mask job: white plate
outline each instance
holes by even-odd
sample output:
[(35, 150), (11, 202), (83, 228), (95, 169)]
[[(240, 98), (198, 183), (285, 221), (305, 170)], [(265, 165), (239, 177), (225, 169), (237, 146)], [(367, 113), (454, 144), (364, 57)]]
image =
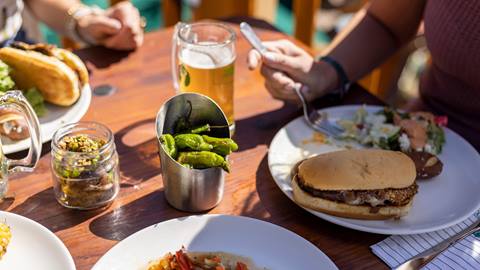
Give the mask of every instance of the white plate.
[(95, 265), (92, 270), (136, 270), (145, 269), (149, 261), (160, 258), (168, 252), (175, 252), (183, 246), (191, 251), (223, 251), (251, 258), (258, 267), (264, 267), (270, 270), (313, 269), (338, 269), (327, 256), (309, 242), (297, 235), (281, 227), (267, 222), (245, 217), (221, 215), (201, 215), (169, 220), (146, 228), (130, 236), (119, 243), (106, 253)]
[[(362, 231), (383, 234), (413, 234), (433, 231), (445, 228), (455, 224), (461, 222), (480, 208), (480, 156), (472, 146), (461, 137), (449, 129), (445, 127), (446, 142), (443, 151), (439, 156), (444, 165), (442, 174), (430, 180), (418, 180), (419, 191), (414, 199), (412, 208), (408, 215), (398, 220), (373, 221), (342, 218), (307, 209), (306, 210), (321, 218), (339, 225)], [(292, 167), (299, 161), (313, 155), (338, 150), (338, 147), (326, 144), (312, 143), (304, 144), (304, 140), (312, 138), (313, 131), (306, 124), (303, 118), (297, 118), (281, 129), (274, 138), (270, 146), (268, 158), (270, 172), (278, 186), (293, 201), (290, 174)], [(324, 109), (333, 121), (341, 118), (351, 118), (359, 106), (341, 106)], [(383, 108), (377, 106), (367, 106), (368, 112), (375, 112)]]
[(0, 262), (0, 270), (28, 270), (32, 269), (39, 270), (75, 270), (75, 264), (69, 252), (61, 240), (45, 227), (34, 221), (22, 216), (8, 212), (0, 211), (0, 220), (10, 226), (12, 234), (11, 241), (7, 248), (7, 252)]
[[(78, 122), (85, 114), (89, 107), (91, 101), (92, 95), (90, 86), (87, 84), (82, 89), (79, 100), (74, 105), (67, 107), (56, 106), (46, 102), (47, 114), (39, 119), (41, 125), (40, 130), (41, 132), (42, 144), (50, 140), (57, 129), (66, 124)], [(30, 138), (19, 141), (13, 141), (6, 138), (2, 138), (3, 148), (3, 152), (6, 154), (18, 152), (30, 148)]]

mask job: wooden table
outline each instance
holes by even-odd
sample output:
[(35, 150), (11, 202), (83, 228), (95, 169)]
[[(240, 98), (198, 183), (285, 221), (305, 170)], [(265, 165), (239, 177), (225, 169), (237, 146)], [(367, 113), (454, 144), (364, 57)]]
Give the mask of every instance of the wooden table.
[[(114, 131), (120, 162), (122, 181), (120, 195), (109, 208), (98, 211), (74, 211), (62, 207), (55, 200), (51, 184), (49, 144), (44, 144), (44, 154), (34, 173), (13, 179), (10, 183), (10, 193), (15, 193), (15, 200), (3, 203), (3, 209), (28, 217), (41, 223), (55, 233), (68, 247), (79, 270), (90, 269), (103, 254), (119, 241), (139, 230), (155, 223), (191, 214), (174, 210), (165, 202), (154, 128), (156, 113), (164, 101), (173, 95), (170, 66), (171, 30), (164, 30), (159, 32), (147, 34), (143, 48), (129, 54), (109, 51), (99, 48), (88, 49), (78, 52), (91, 70), (91, 85), (112, 84), (119, 90), (111, 96), (94, 96), (89, 110), (84, 119), (105, 124)], [(223, 202), (207, 213), (216, 213), (247, 216), (268, 221), (286, 228), (309, 240), (330, 257), (340, 269), (364, 268), (375, 269), (387, 268), (369, 249), (370, 245), (382, 240), (385, 236), (359, 232), (332, 224), (310, 214), (291, 202), (275, 184), (267, 167), (267, 149), (274, 135), (285, 124), (301, 114), (297, 107), (283, 106), (282, 102), (272, 99), (264, 88), (262, 78), (257, 71), (249, 71), (246, 66), (246, 55), (249, 47), (242, 37), (238, 35), (235, 86), (235, 108), (237, 131), (235, 137), (240, 147), (240, 151), (231, 155), (232, 171), (227, 178)], [(342, 103), (362, 103), (379, 104), (378, 100), (356, 85)], [(262, 39), (267, 40), (285, 38), (283, 34), (259, 30)], [(321, 100), (319, 106), (336, 105), (333, 101)]]

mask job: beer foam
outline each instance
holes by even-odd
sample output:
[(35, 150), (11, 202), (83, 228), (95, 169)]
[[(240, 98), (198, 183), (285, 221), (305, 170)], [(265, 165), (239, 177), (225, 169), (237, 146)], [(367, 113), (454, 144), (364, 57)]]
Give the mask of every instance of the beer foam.
[[(234, 61), (234, 56), (230, 49), (225, 47), (214, 46), (210, 47), (206, 46), (205, 47), (199, 46), (194, 47), (188, 47), (181, 49), (179, 56), (181, 62), (193, 67), (197, 68), (206, 69), (216, 68), (226, 66)], [(207, 44), (199, 43), (202, 45), (209, 45)]]

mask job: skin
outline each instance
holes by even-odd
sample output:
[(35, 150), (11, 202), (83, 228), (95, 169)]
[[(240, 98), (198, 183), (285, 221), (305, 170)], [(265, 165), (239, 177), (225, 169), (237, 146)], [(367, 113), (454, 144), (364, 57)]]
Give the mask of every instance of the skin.
[[(357, 13), (345, 30), (340, 33), (323, 53), (333, 58), (342, 65), (350, 81), (356, 81), (366, 75), (383, 62), (396, 51), (415, 37), (423, 16), (426, 0), (374, 0)], [(339, 80), (334, 68), (322, 61), (317, 62), (306, 52), (292, 43), (284, 40), (263, 42), (269, 51), (263, 58), (256, 50), (250, 50), (247, 61), (250, 69), (254, 69), (261, 65), (261, 72), (265, 79), (265, 86), (274, 98), (291, 102), (300, 102), (293, 90), (295, 85), (299, 83), (303, 86), (301, 90), (309, 100), (315, 99), (333, 91), (339, 87)]]
[[(143, 31), (139, 12), (128, 0), (117, 4), (108, 9), (102, 14), (93, 14), (84, 16), (79, 19), (77, 23), (77, 30), (81, 36), (90, 40), (94, 40), (96, 44), (104, 46), (108, 48), (120, 50), (132, 50), (142, 45), (143, 41)], [(68, 12), (70, 8), (80, 4), (80, 0), (23, 0), (37, 18), (61, 34), (66, 34), (65, 24), (69, 17)]]

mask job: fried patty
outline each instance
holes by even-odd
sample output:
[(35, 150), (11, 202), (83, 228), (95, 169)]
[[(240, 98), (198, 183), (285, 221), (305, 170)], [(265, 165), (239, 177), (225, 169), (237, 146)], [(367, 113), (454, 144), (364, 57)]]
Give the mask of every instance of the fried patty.
[(330, 190), (319, 190), (305, 184), (303, 180), (297, 175), (297, 181), (301, 189), (313, 196), (333, 201), (340, 202), (352, 205), (366, 205), (374, 207), (381, 206), (402, 206), (408, 204), (416, 193), (418, 189), (418, 185), (415, 183), (405, 188), (397, 189), (392, 188), (371, 190), (342, 190), (338, 191)]

